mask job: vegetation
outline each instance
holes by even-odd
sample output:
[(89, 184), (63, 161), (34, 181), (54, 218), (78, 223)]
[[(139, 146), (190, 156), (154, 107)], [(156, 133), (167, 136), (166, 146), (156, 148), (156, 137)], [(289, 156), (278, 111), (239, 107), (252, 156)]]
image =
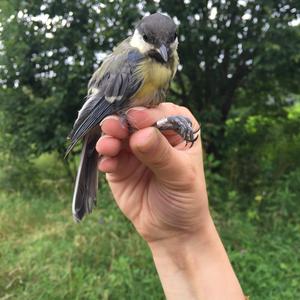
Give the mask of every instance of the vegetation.
[[(147, 246), (137, 235), (134, 229), (120, 213), (110, 195), (106, 185), (102, 182), (99, 208), (81, 224), (74, 224), (70, 212), (70, 202), (71, 186), (65, 182), (53, 181), (57, 171), (57, 158), (53, 155), (41, 158), (36, 162), (35, 169), (45, 179), (44, 171), (48, 173), (48, 182), (43, 182), (43, 189), (38, 192), (0, 192), (0, 210), (0, 299), (154, 299), (164, 299), (162, 289)], [(243, 211), (237, 208), (244, 200), (231, 190), (218, 206), (214, 205), (213, 214), (228, 252), (245, 292), (253, 299), (270, 299), (274, 300), (293, 299), (300, 293), (299, 279), (300, 269), (298, 250), (300, 246), (299, 223), (300, 208), (297, 204), (300, 191), (300, 171), (290, 175), (268, 190), (272, 193), (262, 199), (257, 196), (247, 210)]]
[(300, 208), (298, 204), (300, 197), (300, 88), (299, 83), (300, 73), (300, 2), (291, 0), (269, 1), (251, 0), (209, 1), (137, 1), (133, 0), (103, 1), (47, 1), (43, 0), (21, 1), (2, 0), (0, 4), (0, 254), (0, 299), (163, 299), (163, 293), (147, 247), (115, 206), (104, 180), (101, 184), (98, 209), (81, 224), (73, 224), (70, 212), (70, 197), (76, 160), (63, 161), (66, 138), (85, 95), (87, 82), (102, 57), (119, 41), (129, 34), (135, 21), (145, 12), (163, 11), (175, 18), (179, 25), (181, 67), (168, 99), (189, 106), (201, 121), (205, 153), (206, 174), (210, 201), (213, 215), (244, 290), (253, 299), (295, 299), (300, 293)]

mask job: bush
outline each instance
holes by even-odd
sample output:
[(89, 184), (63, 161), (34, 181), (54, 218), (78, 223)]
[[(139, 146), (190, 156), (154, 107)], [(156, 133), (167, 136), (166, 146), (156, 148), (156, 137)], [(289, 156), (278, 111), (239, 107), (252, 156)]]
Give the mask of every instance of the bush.
[(227, 144), (224, 163), (222, 169), (223, 176), (229, 179), (230, 184), (233, 190), (236, 190), (249, 200), (243, 203), (247, 206), (252, 199), (259, 195), (263, 195), (266, 193), (265, 189), (279, 180), (280, 182), (286, 175), (299, 169), (300, 163), (300, 133), (299, 135), (300, 119), (299, 106), (295, 105), (287, 110), (286, 114), (282, 116), (273, 117), (258, 115), (249, 116), (245, 118), (239, 118), (231, 119), (227, 122), (226, 133)]

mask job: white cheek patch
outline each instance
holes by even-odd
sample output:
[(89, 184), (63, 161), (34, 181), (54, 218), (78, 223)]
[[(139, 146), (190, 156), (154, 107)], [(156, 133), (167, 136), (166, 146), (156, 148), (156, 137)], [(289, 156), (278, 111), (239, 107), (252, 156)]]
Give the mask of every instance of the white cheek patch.
[(151, 50), (152, 49), (154, 49), (154, 46), (150, 45), (149, 43), (145, 42), (142, 36), (138, 31), (139, 30), (135, 30), (135, 31), (130, 41), (130, 45), (133, 47), (137, 48), (141, 53), (145, 53)]
[(170, 44), (170, 48), (172, 51), (172, 52), (176, 50), (177, 50), (178, 44), (178, 38), (176, 38), (174, 42)]

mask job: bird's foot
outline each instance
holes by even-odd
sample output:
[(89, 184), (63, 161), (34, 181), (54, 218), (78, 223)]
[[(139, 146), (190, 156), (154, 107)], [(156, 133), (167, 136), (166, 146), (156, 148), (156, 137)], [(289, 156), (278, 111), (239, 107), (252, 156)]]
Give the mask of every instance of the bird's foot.
[(126, 113), (122, 112), (120, 114), (119, 112), (120, 122), (121, 120), (121, 125), (123, 128), (127, 128), (129, 133), (130, 134), (131, 134), (137, 130), (137, 129), (132, 126), (129, 122), (127, 118), (127, 117)]
[[(170, 116), (157, 121), (157, 122), (152, 125), (162, 131), (163, 130), (172, 130), (176, 132), (178, 134), (186, 141), (186, 145), (189, 143), (191, 143), (190, 147), (192, 147), (194, 143), (198, 138), (200, 134), (197, 134), (200, 130), (200, 126), (199, 129), (194, 131), (192, 127), (192, 123), (190, 119), (184, 116), (180, 115), (176, 115), (174, 116)], [(197, 133), (196, 137), (195, 136)]]

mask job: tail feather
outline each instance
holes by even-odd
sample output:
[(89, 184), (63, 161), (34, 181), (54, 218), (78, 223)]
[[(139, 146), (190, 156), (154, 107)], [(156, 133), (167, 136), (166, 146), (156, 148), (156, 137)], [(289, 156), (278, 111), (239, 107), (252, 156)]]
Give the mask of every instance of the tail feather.
[(73, 216), (75, 221), (78, 222), (83, 218), (86, 213), (91, 213), (92, 210), (96, 203), (96, 196), (98, 185), (98, 175), (97, 168), (98, 154), (95, 149), (96, 143), (99, 137), (98, 134), (93, 134), (91, 133), (85, 136), (79, 165), (76, 179), (73, 197), (72, 210)]

